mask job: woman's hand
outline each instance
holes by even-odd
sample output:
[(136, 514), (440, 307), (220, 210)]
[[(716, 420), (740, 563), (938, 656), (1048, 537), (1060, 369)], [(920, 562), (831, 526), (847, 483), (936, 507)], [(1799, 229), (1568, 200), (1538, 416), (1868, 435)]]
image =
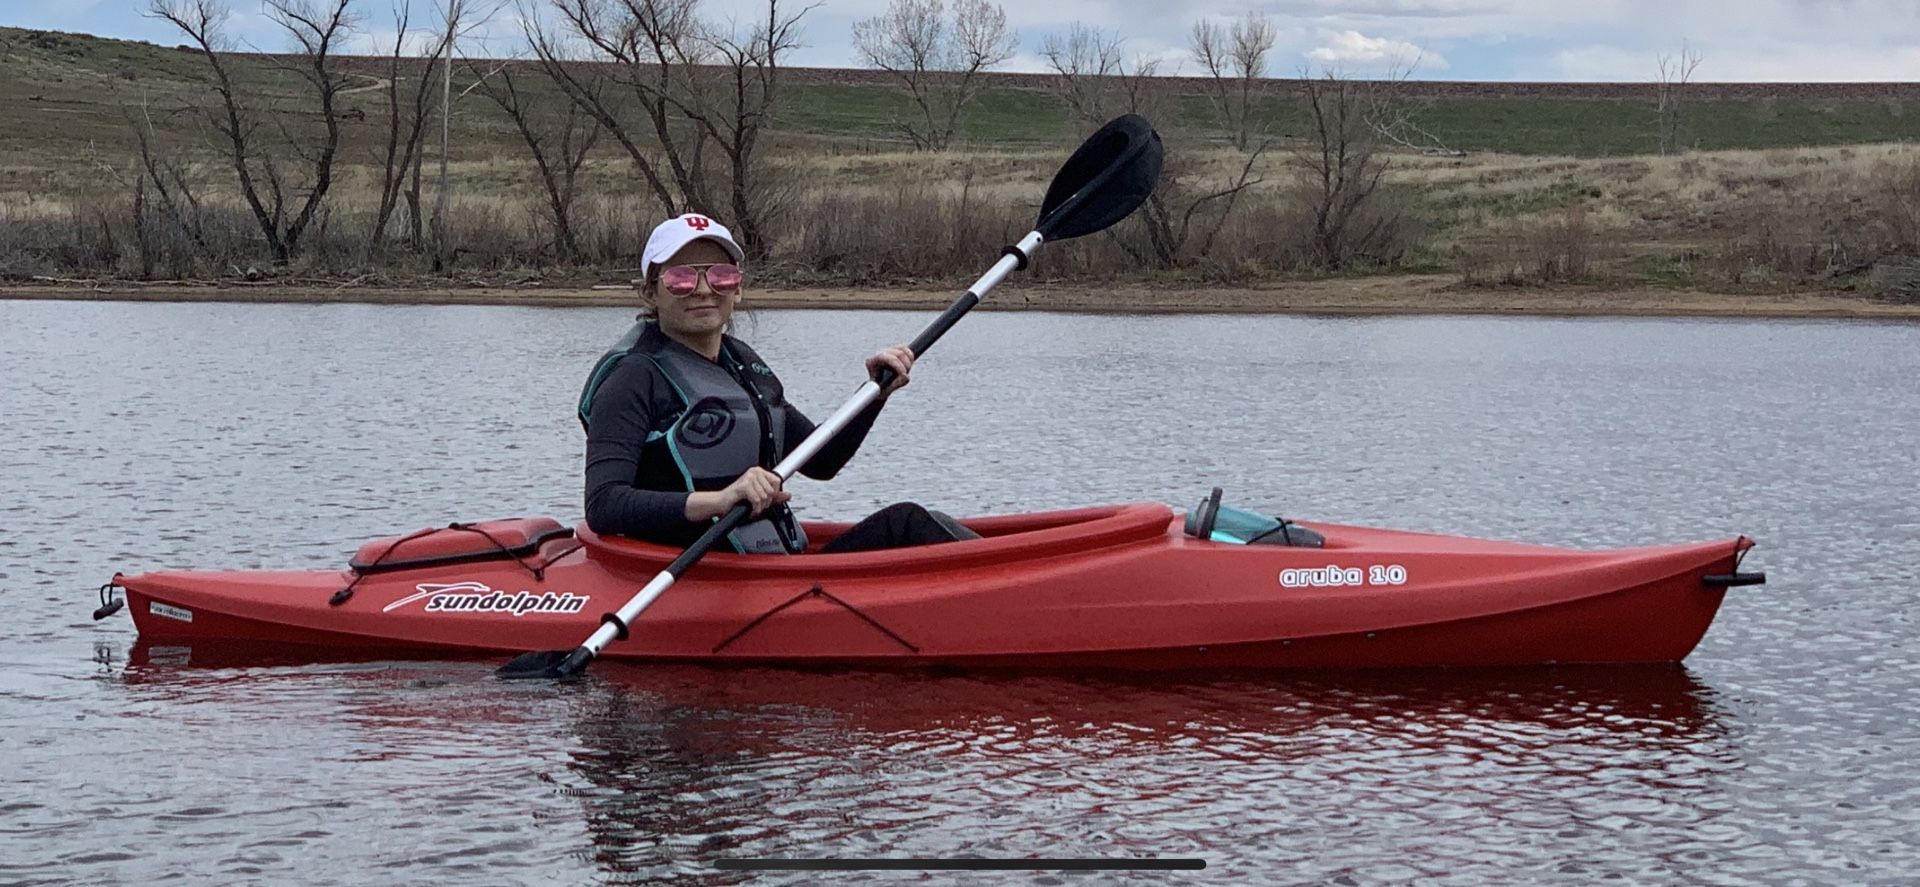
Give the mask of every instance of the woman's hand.
[(880, 350), (866, 360), (865, 366), (870, 378), (877, 378), (883, 369), (891, 369), (895, 378), (881, 391), (881, 396), (885, 397), (908, 384), (910, 371), (915, 359), (911, 348), (905, 345), (899, 345)]
[(696, 492), (689, 495), (684, 513), (689, 521), (697, 522), (721, 517), (743, 501), (750, 506), (749, 517), (758, 517), (770, 507), (791, 501), (791, 494), (783, 490), (781, 478), (773, 471), (757, 466), (750, 469), (726, 487), (718, 491)]

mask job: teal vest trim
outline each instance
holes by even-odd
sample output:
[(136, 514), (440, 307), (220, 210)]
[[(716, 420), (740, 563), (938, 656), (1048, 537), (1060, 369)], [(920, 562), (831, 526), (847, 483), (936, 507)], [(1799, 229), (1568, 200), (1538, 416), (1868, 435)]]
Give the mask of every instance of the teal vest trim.
[[(744, 347), (730, 338), (723, 341), (722, 357), (735, 371), (671, 343), (644, 345), (648, 323), (643, 321), (630, 330), (597, 362), (582, 393), (577, 412), (584, 428), (590, 425), (592, 399), (619, 361), (633, 355), (651, 361), (673, 388), (680, 402), (680, 412), (665, 429), (650, 433), (643, 458), (669, 457), (688, 492), (719, 490), (756, 465), (772, 469), (785, 454), (786, 407), (783, 398), (769, 396), (750, 381), (763, 366)], [(739, 553), (800, 553), (806, 549), (806, 535), (785, 505), (771, 509), (761, 518), (743, 523), (727, 536)], [(737, 357), (745, 350), (755, 370), (746, 369)], [(665, 338), (655, 333), (654, 342)]]

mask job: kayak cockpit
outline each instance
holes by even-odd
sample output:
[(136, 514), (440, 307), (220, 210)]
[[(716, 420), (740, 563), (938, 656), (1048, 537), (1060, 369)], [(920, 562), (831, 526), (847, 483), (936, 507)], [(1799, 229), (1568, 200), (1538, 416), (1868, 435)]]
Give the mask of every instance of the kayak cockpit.
[[(980, 535), (980, 539), (895, 549), (831, 554), (812, 553), (783, 557), (713, 552), (702, 559), (702, 572), (787, 572), (801, 567), (811, 575), (841, 572), (868, 572), (878, 569), (954, 569), (1064, 555), (1161, 539), (1168, 534), (1175, 515), (1168, 506), (1158, 503), (1138, 503), (1046, 512), (962, 519), (964, 525)], [(590, 558), (630, 569), (664, 569), (682, 550), (623, 537), (598, 535), (583, 523), (574, 529)], [(850, 529), (851, 522), (807, 522), (803, 525), (814, 550)]]

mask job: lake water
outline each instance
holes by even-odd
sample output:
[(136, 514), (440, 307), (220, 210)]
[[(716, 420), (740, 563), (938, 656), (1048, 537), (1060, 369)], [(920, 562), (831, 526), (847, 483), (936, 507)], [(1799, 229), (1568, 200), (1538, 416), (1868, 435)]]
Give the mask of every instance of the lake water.
[[(1455, 318), (1110, 317), (980, 312), (931, 351), (840, 479), (792, 485), (804, 518), (852, 518), (904, 497), (966, 515), (1152, 499), (1189, 507), (1217, 484), (1237, 506), (1298, 517), (1595, 548), (1752, 535), (1769, 585), (1734, 590), (1699, 650), (1680, 668), (1148, 679), (715, 670), (596, 664), (577, 685), (503, 684), (484, 662), (129, 667), (134, 631), (125, 614), (94, 624), (95, 589), (117, 570), (338, 567), (362, 540), (445, 522), (539, 513), (577, 520), (582, 437), (572, 412), (583, 373), (631, 319), (624, 310), (0, 302), (0, 786), (0, 883), (199, 881), (316, 883), (814, 882), (819, 875), (719, 872), (714, 862), (732, 857), (1201, 857), (1204, 872), (1001, 876), (1031, 881), (1438, 883), (1909, 883), (1920, 878), (1920, 681), (1913, 602), (1920, 589), (1920, 326), (1837, 322)], [(762, 312), (743, 328), (804, 409), (821, 419), (860, 382), (860, 357), (917, 333), (930, 313)]]

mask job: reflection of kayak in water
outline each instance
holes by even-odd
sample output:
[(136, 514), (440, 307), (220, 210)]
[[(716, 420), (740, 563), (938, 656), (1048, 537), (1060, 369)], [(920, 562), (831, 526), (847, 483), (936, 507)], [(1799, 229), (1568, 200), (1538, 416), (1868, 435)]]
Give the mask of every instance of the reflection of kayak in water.
[[(827, 555), (709, 555), (602, 653), (602, 657), (707, 663), (1165, 670), (1513, 665), (1679, 661), (1692, 650), (1714, 617), (1727, 586), (1761, 580), (1735, 570), (1751, 543), (1747, 539), (1597, 552), (1327, 524), (1284, 524), (1278, 539), (1182, 520), (1163, 504), (1142, 504), (967, 520), (985, 538), (916, 548)], [(568, 530), (550, 519), (523, 519), (422, 532), (365, 544), (347, 570), (295, 572), (165, 572), (119, 577), (143, 639), (151, 644), (237, 640), (436, 657), (572, 647), (679, 553), (676, 549)], [(806, 528), (817, 546), (847, 527), (819, 522)]]
[(1626, 733), (1661, 725), (1674, 731), (1695, 731), (1713, 720), (1712, 691), (1679, 664), (1637, 666), (1300, 672), (1276, 680), (1271, 674), (1226, 674), (1197, 679), (1147, 675), (1092, 678), (1024, 675), (780, 671), (756, 681), (751, 674), (707, 669), (615, 666), (594, 672), (598, 681), (618, 690), (618, 705), (644, 723), (675, 712), (681, 722), (700, 713), (717, 721), (776, 720), (881, 735), (947, 730), (1045, 734), (1061, 738), (1114, 735), (1151, 743), (1222, 729), (1284, 736), (1355, 719), (1380, 719), (1437, 726), (1451, 718)]
[(1714, 768), (1734, 714), (1682, 666), (1673, 665), (1186, 676), (1150, 675), (1077, 676), (696, 668), (599, 662), (567, 698), (569, 748), (555, 754), (573, 777), (597, 863), (613, 879), (695, 882), (713, 859), (732, 857), (1198, 857), (1235, 884), (1327, 881), (1332, 865), (1303, 874), (1300, 863), (1247, 848), (1278, 845), (1294, 853), (1361, 835), (1354, 857), (1379, 856), (1379, 833), (1367, 820), (1424, 821), (1481, 853), (1472, 835), (1512, 818), (1528, 822), (1586, 821), (1601, 798), (1669, 797)]
[[(1478, 723), (1475, 732), (1498, 744), (1513, 735), (1484, 729), (1498, 723), (1522, 725), (1565, 742), (1578, 740), (1574, 733), (1680, 736), (1713, 729), (1722, 713), (1714, 691), (1680, 664), (1447, 669), (1304, 670), (1285, 674), (1229, 671), (1198, 676), (1110, 673), (1099, 676), (883, 670), (829, 670), (607, 663), (593, 670), (575, 713), (604, 730), (650, 734), (666, 723), (675, 725), (709, 752), (769, 751), (739, 746), (818, 733), (885, 736), (984, 731), (1007, 737), (1104, 738), (1153, 745), (1202, 733), (1243, 732), (1279, 736), (1343, 726), (1395, 732), (1406, 730), (1461, 741), (1462, 733), (1447, 724)], [(133, 645), (124, 682), (146, 686), (269, 681), (284, 668), (302, 666), (347, 686), (385, 687), (470, 681), (480, 664), (403, 664), (376, 652), (224, 641), (153, 642), (142, 639)], [(383, 690), (382, 712), (414, 718), (427, 712), (401, 707)]]

